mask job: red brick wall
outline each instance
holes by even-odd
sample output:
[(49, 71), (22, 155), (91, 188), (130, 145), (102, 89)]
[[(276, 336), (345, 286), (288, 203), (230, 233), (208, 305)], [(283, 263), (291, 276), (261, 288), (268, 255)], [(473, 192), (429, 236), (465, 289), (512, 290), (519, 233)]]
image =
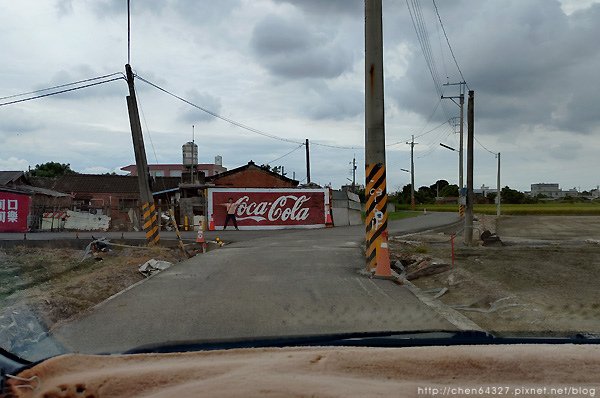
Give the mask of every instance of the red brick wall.
[(294, 187), (293, 183), (286, 182), (263, 171), (254, 169), (248, 169), (231, 175), (218, 177), (213, 180), (216, 186), (244, 188), (287, 188)]

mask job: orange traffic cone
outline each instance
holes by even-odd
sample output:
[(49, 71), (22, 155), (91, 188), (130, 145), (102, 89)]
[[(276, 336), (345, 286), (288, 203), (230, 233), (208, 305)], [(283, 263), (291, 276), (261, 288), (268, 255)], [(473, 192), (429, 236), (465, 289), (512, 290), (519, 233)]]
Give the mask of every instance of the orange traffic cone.
[(206, 253), (207, 247), (202, 229), (200, 228), (197, 235), (196, 242), (202, 246), (202, 249), (203, 253)]
[(329, 206), (327, 206), (326, 209), (326, 223), (325, 223), (327, 228), (330, 228), (334, 226), (333, 223), (331, 213)]
[(204, 235), (202, 230), (200, 229), (199, 228), (196, 240), (196, 242), (201, 244), (205, 243)]
[(383, 236), (378, 243), (380, 247), (376, 249), (376, 263), (375, 276), (382, 277), (390, 277), (392, 276), (390, 264), (389, 250), (388, 245), (387, 237)]
[(209, 219), (209, 230), (215, 230), (215, 227), (214, 220), (212, 216), (212, 214)]

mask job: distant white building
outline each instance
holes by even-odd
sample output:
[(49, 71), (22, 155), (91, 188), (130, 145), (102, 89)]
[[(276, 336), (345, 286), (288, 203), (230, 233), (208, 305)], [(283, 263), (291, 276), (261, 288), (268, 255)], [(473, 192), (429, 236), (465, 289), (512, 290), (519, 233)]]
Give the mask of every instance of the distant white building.
[(531, 184), (531, 190), (528, 194), (533, 197), (535, 197), (539, 195), (543, 195), (549, 198), (556, 199), (560, 199), (566, 196), (579, 196), (579, 191), (575, 188), (564, 190), (560, 188), (558, 183), (538, 183), (534, 184)]
[(492, 189), (484, 184), (479, 189), (475, 188), (473, 189), (473, 193), (477, 195), (481, 195), (484, 197), (486, 197), (488, 193), (492, 192), (496, 193), (496, 189)]

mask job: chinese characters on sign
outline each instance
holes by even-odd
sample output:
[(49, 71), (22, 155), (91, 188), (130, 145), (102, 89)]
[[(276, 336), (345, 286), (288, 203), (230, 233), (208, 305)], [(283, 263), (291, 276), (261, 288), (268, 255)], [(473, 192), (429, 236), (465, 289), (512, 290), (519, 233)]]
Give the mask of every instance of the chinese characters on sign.
[(9, 222), (16, 223), (18, 220), (18, 201), (16, 200), (4, 199), (0, 199), (0, 222)]
[(0, 192), (0, 232), (27, 232), (27, 218), (29, 211), (30, 198), (26, 195), (6, 192)]

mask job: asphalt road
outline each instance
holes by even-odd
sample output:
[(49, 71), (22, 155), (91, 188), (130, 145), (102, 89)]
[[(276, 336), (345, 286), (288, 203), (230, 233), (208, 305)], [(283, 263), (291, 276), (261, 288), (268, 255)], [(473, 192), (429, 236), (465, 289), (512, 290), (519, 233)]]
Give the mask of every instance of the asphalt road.
[[(386, 280), (369, 279), (360, 272), (365, 266), (361, 247), (364, 227), (358, 226), (316, 230), (288, 231), (241, 241), (193, 258), (175, 266), (105, 302), (81, 318), (53, 331), (52, 337), (69, 350), (88, 353), (119, 352), (143, 345), (167, 342), (278, 336), (289, 336), (366, 331), (395, 331), (440, 329), (455, 330), (455, 326), (417, 299), (407, 288)], [(427, 229), (457, 221), (456, 214), (431, 213), (426, 216), (390, 222), (391, 235)]]

